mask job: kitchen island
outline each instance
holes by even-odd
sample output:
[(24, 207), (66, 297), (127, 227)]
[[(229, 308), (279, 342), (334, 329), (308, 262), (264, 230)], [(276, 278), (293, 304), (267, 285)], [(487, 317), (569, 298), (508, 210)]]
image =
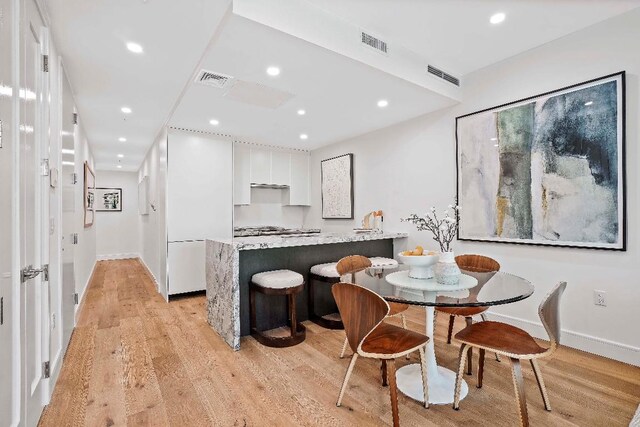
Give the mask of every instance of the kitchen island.
[[(207, 314), (208, 321), (212, 328), (235, 350), (240, 350), (240, 336), (250, 335), (249, 320), (249, 283), (252, 275), (264, 271), (282, 269), (289, 269), (302, 274), (308, 283), (309, 268), (316, 264), (337, 261), (344, 256), (356, 254), (372, 257), (379, 256), (393, 258), (394, 254), (406, 248), (407, 233), (352, 233), (321, 233), (305, 236), (275, 236), (241, 237), (230, 239), (206, 241), (206, 280)], [(259, 305), (258, 323), (267, 329), (285, 326), (287, 321), (285, 300), (272, 298)], [(330, 288), (328, 285), (322, 295), (316, 296), (317, 310), (327, 312), (335, 311), (335, 305), (330, 295)], [(298, 295), (298, 320), (308, 320), (307, 304), (308, 294), (307, 289)]]

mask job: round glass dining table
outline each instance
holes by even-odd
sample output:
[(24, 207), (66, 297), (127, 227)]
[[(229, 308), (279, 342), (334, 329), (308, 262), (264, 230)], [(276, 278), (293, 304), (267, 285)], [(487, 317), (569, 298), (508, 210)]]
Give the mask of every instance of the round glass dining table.
[[(430, 339), (426, 348), (426, 356), (429, 402), (435, 404), (448, 404), (453, 402), (455, 378), (455, 372), (437, 364), (434, 348), (434, 307), (464, 307), (493, 306), (513, 303), (527, 298), (533, 294), (534, 288), (530, 282), (520, 277), (504, 272), (478, 273), (463, 271), (458, 285), (445, 285), (437, 283), (435, 279), (416, 279), (408, 277), (409, 270), (407, 266), (401, 264), (398, 270), (374, 274), (356, 275), (356, 283), (374, 291), (389, 301), (425, 307), (426, 317), (426, 334)], [(397, 370), (397, 385), (401, 392), (417, 401), (424, 401), (422, 387), (422, 378), (419, 363), (407, 365)], [(460, 398), (464, 398), (468, 392), (468, 385), (463, 381)]]

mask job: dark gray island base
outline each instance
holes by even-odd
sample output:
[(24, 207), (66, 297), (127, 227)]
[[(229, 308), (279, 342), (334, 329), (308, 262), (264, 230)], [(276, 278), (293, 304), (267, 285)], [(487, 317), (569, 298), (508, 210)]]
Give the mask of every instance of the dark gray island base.
[[(262, 237), (238, 238), (228, 241), (207, 240), (207, 307), (209, 324), (220, 334), (230, 346), (237, 350), (240, 346), (240, 336), (250, 335), (249, 290), (249, 283), (253, 274), (269, 270), (288, 269), (304, 275), (306, 285), (304, 291), (298, 294), (296, 301), (298, 321), (308, 320), (309, 316), (308, 310), (309, 270), (314, 265), (329, 262), (334, 262), (345, 256), (356, 254), (372, 257), (377, 256), (393, 258), (395, 253), (404, 248), (406, 234), (399, 233), (369, 234), (323, 234), (311, 237)], [(286, 298), (256, 294), (257, 325), (262, 331), (287, 325)], [(331, 294), (331, 286), (317, 283), (314, 292), (316, 314), (323, 315), (338, 312)]]

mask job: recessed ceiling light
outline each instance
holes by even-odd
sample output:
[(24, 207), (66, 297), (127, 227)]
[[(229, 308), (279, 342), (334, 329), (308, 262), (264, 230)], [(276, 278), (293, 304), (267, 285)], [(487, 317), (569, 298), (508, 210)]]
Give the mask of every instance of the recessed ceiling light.
[(125, 142), (128, 140), (124, 137), (121, 137), (117, 139), (119, 140), (117, 141), (121, 142)]
[(219, 125), (219, 121), (215, 119), (211, 119), (209, 122), (210, 124), (214, 126), (218, 126)]
[(117, 165), (117, 168), (120, 169), (122, 168), (122, 165)]
[(593, 101), (589, 101), (584, 104), (585, 106), (589, 106), (593, 104)]
[(127, 49), (132, 52), (135, 53), (140, 54), (138, 53), (143, 53), (143, 49), (141, 45), (133, 42), (128, 42), (126, 45)]
[(378, 101), (377, 104), (378, 107), (383, 108), (388, 106), (388, 101), (386, 99), (382, 99)]
[(499, 144), (494, 144), (494, 147), (499, 147)]
[(271, 66), (266, 69), (267, 74), (274, 77), (279, 75), (280, 73), (280, 68), (279, 68), (275, 66)]
[(132, 112), (131, 108), (125, 106), (121, 108), (121, 111), (126, 114), (130, 114)]
[(498, 138), (494, 137), (489, 140), (493, 141), (497, 141), (497, 139)]
[(72, 155), (76, 152), (72, 149), (63, 149), (61, 150), (62, 154), (72, 154)]
[(125, 156), (122, 154), (118, 154), (117, 156), (118, 158), (122, 158)]
[(301, 116), (306, 114), (306, 111), (303, 109), (299, 109), (297, 112), (298, 115), (302, 115)]
[(495, 14), (490, 17), (490, 23), (496, 25), (494, 24), (498, 24), (504, 21), (506, 17), (505, 13), (500, 12)]
[(300, 134), (300, 139), (304, 140), (308, 139), (308, 135), (306, 134)]

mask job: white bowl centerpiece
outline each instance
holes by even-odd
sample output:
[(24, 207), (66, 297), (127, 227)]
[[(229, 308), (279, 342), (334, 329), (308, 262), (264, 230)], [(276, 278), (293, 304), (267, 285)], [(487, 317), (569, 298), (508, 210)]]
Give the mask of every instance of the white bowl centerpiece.
[(433, 267), (438, 261), (439, 257), (437, 253), (433, 252), (425, 252), (421, 254), (409, 255), (405, 253), (412, 251), (405, 252), (402, 252), (397, 255), (399, 261), (404, 264), (408, 265), (410, 268), (408, 275), (412, 278), (421, 279), (429, 279), (434, 277)]

